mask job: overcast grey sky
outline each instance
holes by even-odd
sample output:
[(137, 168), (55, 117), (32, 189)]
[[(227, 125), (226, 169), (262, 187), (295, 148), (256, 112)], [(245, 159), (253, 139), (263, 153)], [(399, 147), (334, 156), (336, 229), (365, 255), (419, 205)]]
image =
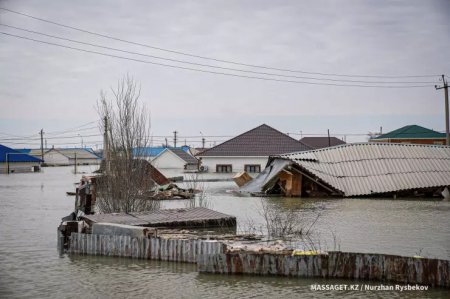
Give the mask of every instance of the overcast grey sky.
[[(381, 89), (300, 84), (231, 77), (171, 68), (102, 56), (47, 45), (0, 34), (0, 138), (5, 145), (6, 135), (35, 135), (42, 128), (47, 132), (61, 131), (97, 120), (96, 104), (101, 90), (107, 90), (127, 73), (141, 83), (141, 100), (151, 109), (152, 131), (155, 135), (170, 135), (176, 129), (180, 136), (203, 135), (235, 135), (265, 122), (284, 132), (308, 134), (325, 133), (328, 128), (332, 133), (365, 134), (382, 126), (385, 132), (409, 124), (417, 124), (438, 130), (445, 130), (443, 90), (436, 91), (431, 83), (425, 88)], [(255, 65), (311, 72), (385, 76), (450, 74), (450, 0), (413, 1), (124, 1), (95, 1), (5, 0), (0, 2), (1, 7), (71, 26), (135, 42), (192, 54)], [(99, 37), (0, 10), (0, 23), (76, 40), (152, 55), (204, 64), (263, 72), (277, 71), (252, 68), (174, 54)], [(2, 32), (110, 54), (175, 65), (182, 64), (111, 51), (54, 39), (0, 26)], [(372, 78), (315, 76), (319, 78), (361, 80), (434, 82), (440, 78)], [(81, 131), (85, 142), (93, 146), (102, 138), (86, 135), (99, 133), (97, 129)], [(347, 136), (347, 141), (364, 141), (366, 136)], [(284, 77), (290, 81), (329, 82)], [(207, 138), (207, 143), (220, 142), (225, 138)], [(223, 72), (262, 77), (267, 76), (229, 71)], [(277, 72), (284, 75), (313, 76), (299, 73)], [(70, 139), (52, 141), (58, 145)], [(35, 144), (21, 145), (16, 147), (33, 147)]]

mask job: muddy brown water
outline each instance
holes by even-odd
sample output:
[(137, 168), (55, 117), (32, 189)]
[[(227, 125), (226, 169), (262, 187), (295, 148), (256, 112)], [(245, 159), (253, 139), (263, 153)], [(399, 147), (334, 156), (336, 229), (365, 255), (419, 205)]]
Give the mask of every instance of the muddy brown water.
[[(81, 174), (73, 174), (70, 167), (45, 168), (42, 173), (0, 175), (0, 298), (255, 298), (448, 298), (449, 290), (435, 289), (421, 292), (415, 291), (315, 291), (310, 288), (317, 284), (326, 285), (349, 286), (353, 284), (377, 286), (381, 283), (375, 283), (334, 280), (249, 276), (198, 274), (195, 265), (165, 262), (99, 257), (58, 255), (56, 243), (56, 229), (61, 219), (73, 209), (74, 197), (65, 196), (65, 191), (71, 191)], [(207, 205), (211, 208), (238, 217), (238, 231), (248, 231), (250, 227), (257, 230), (264, 230), (264, 219), (261, 215), (261, 202), (267, 202), (281, 212), (294, 209), (307, 227), (317, 219), (312, 229), (313, 245), (323, 250), (331, 250), (338, 247), (344, 251), (368, 252), (431, 257), (450, 259), (450, 202), (424, 200), (360, 199), (309, 199), (277, 198), (263, 199), (236, 195), (233, 182), (205, 183)], [(187, 201), (175, 200), (162, 203), (164, 208), (187, 207)], [(86, 166), (80, 169), (86, 172), (94, 171), (95, 167)]]

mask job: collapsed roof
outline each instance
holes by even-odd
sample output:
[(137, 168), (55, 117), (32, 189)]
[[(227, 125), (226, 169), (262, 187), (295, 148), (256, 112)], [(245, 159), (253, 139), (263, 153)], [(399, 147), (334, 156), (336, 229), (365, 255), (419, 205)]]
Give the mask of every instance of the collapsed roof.
[(381, 194), (406, 190), (412, 190), (443, 187), (450, 186), (450, 146), (444, 146), (403, 144), (381, 143), (356, 143), (310, 151), (285, 154), (271, 158), (265, 170), (256, 178), (239, 189), (244, 192), (260, 192), (266, 190), (280, 172), (287, 167), (294, 167), (306, 176), (308, 176), (326, 188), (330, 188), (346, 197)]

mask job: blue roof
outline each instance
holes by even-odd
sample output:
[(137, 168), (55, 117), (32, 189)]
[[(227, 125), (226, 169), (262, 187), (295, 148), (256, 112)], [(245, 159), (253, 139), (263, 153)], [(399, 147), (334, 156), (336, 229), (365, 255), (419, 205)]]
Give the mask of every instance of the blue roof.
[[(166, 149), (167, 147), (160, 146), (158, 147), (153, 147), (137, 148), (133, 149), (133, 154), (136, 156), (146, 156), (155, 157), (157, 156)], [(176, 149), (180, 149), (186, 152), (189, 152), (189, 146), (183, 146), (181, 147), (176, 147)], [(173, 147), (168, 147), (168, 148), (173, 149)]]
[(23, 148), (25, 149), (14, 149), (17, 151), (21, 153), (28, 154), (31, 152), (31, 149), (27, 149)]
[(42, 162), (42, 160), (32, 156), (26, 154), (21, 152), (2, 145), (0, 145), (0, 163), (13, 162)]

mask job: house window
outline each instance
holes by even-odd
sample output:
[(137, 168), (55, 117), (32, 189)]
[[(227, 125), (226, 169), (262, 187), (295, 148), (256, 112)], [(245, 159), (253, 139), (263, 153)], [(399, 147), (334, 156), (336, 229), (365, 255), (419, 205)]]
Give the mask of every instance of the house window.
[(231, 173), (232, 171), (232, 165), (230, 164), (217, 164), (216, 167), (216, 172), (219, 173)]
[(252, 164), (250, 165), (245, 165), (244, 168), (245, 171), (251, 173), (260, 173), (261, 171), (261, 166), (257, 164)]
[(434, 141), (434, 144), (437, 145), (442, 145), (445, 143), (442, 141)]

